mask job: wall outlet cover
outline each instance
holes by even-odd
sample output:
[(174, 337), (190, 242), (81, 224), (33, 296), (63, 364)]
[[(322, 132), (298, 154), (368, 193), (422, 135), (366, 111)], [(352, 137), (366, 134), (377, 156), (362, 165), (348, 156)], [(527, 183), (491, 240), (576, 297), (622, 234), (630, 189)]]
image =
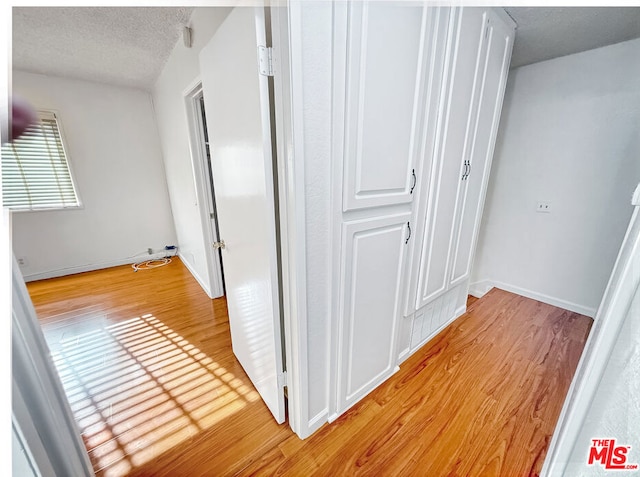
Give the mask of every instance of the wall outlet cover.
[(551, 202), (547, 201), (540, 201), (536, 203), (536, 212), (545, 213), (550, 213), (551, 211)]

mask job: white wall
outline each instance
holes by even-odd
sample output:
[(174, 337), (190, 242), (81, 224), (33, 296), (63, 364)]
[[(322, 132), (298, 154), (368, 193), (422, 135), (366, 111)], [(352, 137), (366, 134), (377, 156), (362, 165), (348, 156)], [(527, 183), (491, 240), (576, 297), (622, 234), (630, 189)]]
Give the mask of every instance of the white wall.
[(189, 145), (189, 130), (185, 102), (185, 90), (193, 85), (200, 75), (198, 55), (203, 46), (207, 44), (210, 39), (231, 10), (230, 8), (211, 7), (195, 8), (191, 17), (190, 25), (193, 31), (193, 46), (187, 49), (180, 40), (176, 45), (154, 87), (153, 98), (167, 178), (168, 187), (181, 256), (184, 262), (210, 296), (212, 279), (207, 264), (203, 231), (196, 191), (193, 165)]
[(305, 176), (306, 256), (307, 278), (308, 388), (309, 427), (311, 432), (326, 422), (328, 416), (329, 362), (329, 327), (331, 323), (332, 284), (331, 275), (331, 206), (330, 199), (331, 181), (332, 73), (332, 4), (328, 2), (299, 2), (294, 10), (291, 31), (301, 33), (292, 40), (300, 42), (293, 46), (292, 69), (297, 76), (292, 83), (292, 98), (302, 100), (298, 111), (294, 103), (293, 133), (299, 135), (302, 148), (295, 151), (304, 157)]
[(91, 82), (13, 71), (13, 91), (27, 99), (35, 108), (57, 110), (82, 207), (78, 209), (34, 212), (17, 212), (13, 214), (13, 247), (16, 257), (24, 257), (27, 265), (21, 268), (26, 280), (60, 275), (132, 262), (131, 256), (145, 252), (149, 248), (159, 249), (176, 242), (161, 153), (150, 95), (145, 91)]
[[(600, 302), (631, 215), (630, 197), (640, 177), (640, 39), (517, 68), (510, 73), (474, 268), (472, 293), (480, 295), (494, 285), (569, 309), (593, 316)], [(535, 212), (536, 201), (551, 201), (552, 212), (548, 214)]]

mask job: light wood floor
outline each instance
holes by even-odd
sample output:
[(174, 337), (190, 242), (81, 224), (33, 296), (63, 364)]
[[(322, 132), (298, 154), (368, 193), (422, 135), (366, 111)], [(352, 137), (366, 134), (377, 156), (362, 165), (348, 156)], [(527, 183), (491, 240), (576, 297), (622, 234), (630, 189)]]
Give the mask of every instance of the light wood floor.
[(232, 354), (225, 300), (209, 300), (178, 259), (166, 267), (134, 273), (128, 266), (28, 284), (29, 289), (97, 475), (118, 476), (319, 475), (519, 476), (539, 474), (551, 435), (591, 325), (592, 319), (496, 289), (470, 305), (470, 310), (404, 363), (398, 373), (331, 425), (326, 425), (306, 441), (300, 441), (285, 424), (278, 427)]

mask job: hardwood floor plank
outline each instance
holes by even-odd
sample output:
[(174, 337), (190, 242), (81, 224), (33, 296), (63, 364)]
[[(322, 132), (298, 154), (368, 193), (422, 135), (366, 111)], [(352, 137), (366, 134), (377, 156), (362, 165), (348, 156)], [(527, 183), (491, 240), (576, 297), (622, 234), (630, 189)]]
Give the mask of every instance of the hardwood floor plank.
[(469, 299), (469, 311), (436, 336), (403, 364), (396, 374), (333, 423), (327, 425), (303, 442), (285, 425), (277, 425), (232, 353), (225, 299), (210, 300), (177, 258), (169, 266), (134, 273), (130, 267), (120, 267), (27, 284), (54, 359), (97, 475), (110, 477), (229, 476), (425, 475), (444, 476), (538, 475), (563, 401), (593, 321), (586, 317), (494, 288), (482, 299)]

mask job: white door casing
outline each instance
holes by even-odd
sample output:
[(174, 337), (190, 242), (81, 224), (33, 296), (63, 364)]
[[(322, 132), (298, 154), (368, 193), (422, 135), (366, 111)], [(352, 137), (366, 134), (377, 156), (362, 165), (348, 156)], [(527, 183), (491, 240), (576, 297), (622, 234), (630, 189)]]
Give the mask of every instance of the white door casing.
[(233, 351), (264, 401), (279, 423), (285, 422), (284, 384), (279, 380), (283, 370), (282, 341), (279, 302), (276, 221), (268, 88), (267, 78), (258, 73), (258, 45), (265, 45), (264, 9), (240, 7), (232, 11), (200, 54), (200, 63), (214, 176), (220, 237), (226, 244), (222, 253)]
[[(207, 160), (207, 154), (200, 105), (200, 98), (202, 94), (201, 78), (197, 78), (183, 93), (185, 101), (185, 106), (189, 128), (189, 143), (197, 198), (204, 240), (206, 244), (219, 240), (215, 226), (215, 218), (211, 217), (215, 210), (210, 182)], [(220, 257), (217, 251), (212, 249), (205, 249), (209, 278), (209, 287), (202, 283), (201, 284), (211, 299), (224, 296), (223, 275)]]

